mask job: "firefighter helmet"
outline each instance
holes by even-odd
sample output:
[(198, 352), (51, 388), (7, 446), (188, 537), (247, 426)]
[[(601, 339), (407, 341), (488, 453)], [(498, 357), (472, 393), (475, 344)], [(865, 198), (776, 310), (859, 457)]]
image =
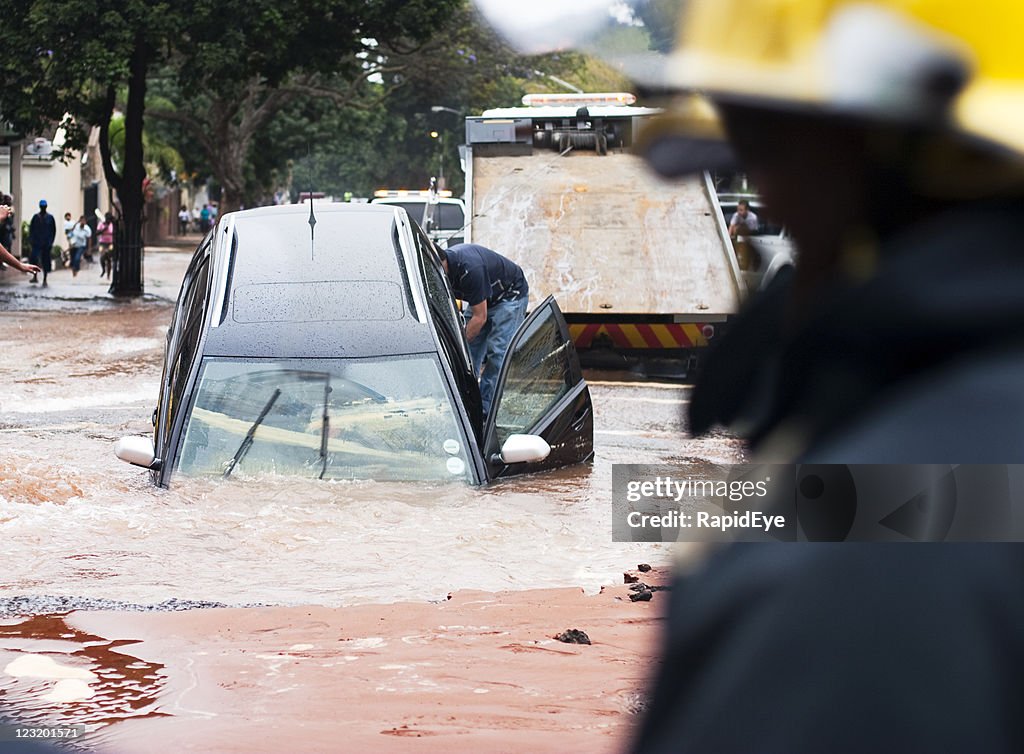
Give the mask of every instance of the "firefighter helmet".
[(679, 88), (703, 90), (716, 99), (759, 103), (772, 108), (803, 108), (947, 131), (1024, 153), (1024, 57), (1019, 50), (1019, 35), (1024, 26), (1024, 4), (1013, 0), (980, 0), (971, 4), (946, 0), (877, 0), (854, 2), (847, 0), (689, 0), (681, 20), (678, 47), (666, 69), (666, 81)]

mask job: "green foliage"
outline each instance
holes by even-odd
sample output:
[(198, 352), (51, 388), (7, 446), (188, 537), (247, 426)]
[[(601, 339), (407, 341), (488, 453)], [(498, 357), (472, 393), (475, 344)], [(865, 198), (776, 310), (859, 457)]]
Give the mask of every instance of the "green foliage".
[(642, 21), (649, 36), (649, 48), (662, 53), (670, 53), (676, 40), (678, 23), (684, 4), (681, 0), (646, 0), (646, 2), (638, 4), (637, 11), (638, 18)]
[[(328, 114), (318, 114), (302, 127), (299, 115), (290, 121), (291, 127), (312, 136), (314, 175), (324, 175), (323, 191), (337, 195), (347, 190), (366, 197), (376, 188), (426, 188), (431, 178), (443, 170), (449, 188), (458, 194), (464, 190), (464, 177), (459, 166), (458, 146), (464, 139), (464, 118), (490, 108), (517, 106), (526, 92), (567, 91), (546, 73), (590, 91), (619, 90), (626, 85), (625, 79), (607, 66), (577, 54), (558, 54), (528, 57), (517, 54), (475, 17), (466, 1), (448, 16), (432, 40), (416, 50), (385, 49), (388, 69), (379, 85), (391, 93), (368, 112), (361, 102)], [(305, 142), (301, 142), (300, 149), (289, 156), (297, 163), (307, 164)], [(435, 105), (457, 111), (431, 111)], [(432, 139), (431, 131), (444, 137)]]
[[(160, 177), (168, 179), (172, 170), (180, 174), (184, 167), (184, 161), (178, 150), (147, 128), (142, 135), (143, 151), (148, 177), (153, 178)], [(116, 112), (111, 119), (108, 136), (115, 168), (125, 164), (125, 120), (123, 114)]]
[[(421, 188), (443, 167), (450, 189), (463, 190), (457, 149), (463, 138), (463, 117), (493, 107), (516, 106), (525, 92), (565, 91), (549, 74), (591, 91), (625, 88), (625, 82), (614, 70), (578, 54), (520, 57), (475, 17), (467, 0), (155, 0), (35, 0), (1, 0), (0, 113), (23, 133), (50, 133), (59, 121), (69, 127), (68, 148), (83, 147), (89, 126), (108, 122), (112, 160), (119, 174), (142, 177), (176, 170), (179, 175), (213, 176), (232, 203), (267, 203), (276, 189), (305, 190), (310, 180), (325, 193), (367, 195), (382, 186)], [(132, 103), (131, 94), (142, 95), (131, 71), (146, 73), (145, 100)], [(106, 97), (111, 90), (124, 116), (115, 116)], [(649, 0), (651, 14), (675, 0)], [(145, 131), (132, 115), (145, 104)], [(370, 65), (380, 68), (377, 76), (368, 76)], [(438, 105), (458, 111), (431, 112)]]

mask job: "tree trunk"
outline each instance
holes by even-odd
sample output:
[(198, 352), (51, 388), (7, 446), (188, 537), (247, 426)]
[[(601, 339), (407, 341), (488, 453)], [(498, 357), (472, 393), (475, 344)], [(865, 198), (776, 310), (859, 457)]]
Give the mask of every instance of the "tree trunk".
[(216, 132), (220, 143), (224, 145), (212, 162), (214, 177), (221, 189), (220, 213), (227, 212), (240, 209), (245, 187), (245, 162), (248, 155), (251, 135), (225, 114), (220, 117)]
[(141, 296), (144, 292), (143, 277), (143, 265), (144, 187), (145, 171), (142, 134), (143, 130), (147, 72), (149, 60), (146, 43), (141, 34), (136, 37), (136, 43), (130, 64), (130, 75), (127, 106), (125, 114), (125, 162), (118, 194), (121, 204), (121, 218), (119, 223), (115, 248), (112, 281), (109, 291), (112, 295), (123, 297)]

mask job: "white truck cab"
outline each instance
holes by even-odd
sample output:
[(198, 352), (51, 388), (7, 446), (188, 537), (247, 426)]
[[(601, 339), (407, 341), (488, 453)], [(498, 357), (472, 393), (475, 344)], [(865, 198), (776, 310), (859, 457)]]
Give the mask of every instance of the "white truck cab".
[(371, 203), (389, 204), (401, 206), (414, 221), (418, 223), (431, 240), (443, 248), (463, 242), (465, 234), (466, 214), (464, 201), (452, 196), (452, 191), (431, 189), (426, 190), (382, 189), (375, 192)]

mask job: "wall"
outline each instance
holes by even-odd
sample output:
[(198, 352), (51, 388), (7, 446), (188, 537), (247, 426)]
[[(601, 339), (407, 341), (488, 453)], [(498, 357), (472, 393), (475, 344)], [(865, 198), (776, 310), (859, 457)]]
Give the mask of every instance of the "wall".
[[(58, 221), (57, 243), (64, 245), (66, 241), (61, 231), (64, 212), (70, 212), (75, 220), (84, 212), (84, 189), (93, 184), (97, 185), (100, 212), (107, 212), (110, 204), (109, 195), (101, 164), (98, 143), (99, 128), (93, 128), (83, 161), (82, 153), (74, 153), (65, 164), (48, 156), (36, 156), (22, 152), (21, 194), (20, 202), (15, 198), (15, 218), (16, 226), (38, 212), (39, 200), (45, 198), (48, 202), (48, 210)], [(0, 148), (0, 191), (10, 194), (12, 181), (10, 147), (4, 146)], [(54, 138), (54, 144), (59, 147), (63, 140), (63, 133), (59, 128)], [(22, 143), (27, 145), (33, 140), (27, 139)]]

